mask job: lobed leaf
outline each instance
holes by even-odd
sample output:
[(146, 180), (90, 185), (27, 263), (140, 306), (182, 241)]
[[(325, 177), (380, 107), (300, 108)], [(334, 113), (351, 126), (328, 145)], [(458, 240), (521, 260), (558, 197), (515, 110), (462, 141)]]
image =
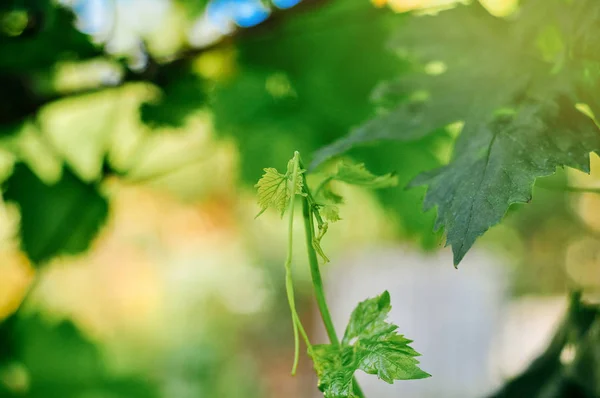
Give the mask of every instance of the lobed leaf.
[(319, 211), (322, 216), (328, 221), (331, 222), (336, 222), (341, 220), (340, 216), (339, 215), (339, 209), (337, 206), (333, 205), (324, 205)]
[(311, 354), (319, 381), (319, 389), (324, 392), (325, 398), (359, 398), (354, 392), (353, 383), (353, 377), (356, 370), (355, 364), (352, 357), (352, 349), (348, 347), (344, 348), (327, 345), (318, 345), (313, 347)]
[(342, 341), (343, 344), (351, 344), (353, 339), (362, 338), (370, 339), (382, 335), (387, 336), (396, 330), (397, 326), (387, 323), (385, 320), (391, 310), (391, 302), (389, 293), (386, 291), (379, 296), (366, 300), (358, 304), (352, 313)]
[(255, 186), (258, 192), (258, 202), (261, 208), (256, 217), (260, 216), (268, 207), (273, 207), (279, 211), (282, 217), (285, 212), (292, 194), (291, 191), (294, 190), (294, 194), (303, 194), (303, 179), (300, 177), (304, 170), (297, 170), (296, 187), (292, 188), (290, 185), (292, 184), (293, 164), (292, 159), (288, 163), (286, 174), (281, 174), (274, 168), (265, 168), (263, 175)]
[(332, 344), (313, 346), (310, 352), (319, 380), (319, 389), (324, 392), (326, 398), (351, 398), (355, 397), (353, 382), (354, 375), (357, 370), (376, 375), (381, 379), (391, 384), (396, 380), (405, 380), (426, 378), (431, 376), (418, 367), (419, 362), (414, 358), (420, 355), (409, 345), (411, 341), (396, 333), (397, 326), (386, 321), (387, 315), (391, 309), (389, 293), (387, 291), (377, 297), (368, 299), (358, 304), (352, 314), (340, 347)]
[(435, 227), (445, 226), (448, 244), (452, 245), (455, 265), (459, 263), (478, 236), (482, 235), (488, 228), (501, 220), (511, 204), (529, 202), (532, 195), (532, 188), (536, 178), (553, 174), (557, 167), (568, 166), (589, 172), (589, 151), (600, 151), (600, 133), (592, 120), (572, 107), (549, 100), (547, 102), (526, 104), (514, 115), (503, 117), (488, 124), (466, 125), (457, 145), (454, 161), (444, 167), (420, 175), (410, 185), (429, 185), (424, 204), (426, 210), (436, 205), (439, 212)]
[(585, 171), (589, 170), (588, 153), (599, 150), (600, 133), (592, 120), (575, 110), (575, 105), (584, 101), (593, 111), (598, 109), (596, 94), (600, 81), (600, 60), (593, 39), (599, 36), (600, 3), (587, 1), (533, 0), (525, 4), (516, 18), (502, 19), (491, 16), (476, 2), (468, 6), (460, 6), (434, 16), (413, 17), (401, 27), (392, 44), (397, 52), (410, 55), (420, 61), (413, 74), (379, 87), (374, 96), (380, 101), (395, 102), (395, 107), (318, 152), (312, 166), (353, 147), (383, 140), (414, 141), (458, 121), (464, 125), (454, 149), (453, 158), (447, 166), (421, 174), (409, 186), (428, 185), (424, 209), (438, 208), (435, 230), (444, 227), (448, 244), (452, 245), (455, 265), (459, 263), (478, 237), (501, 220), (511, 204), (530, 201), (534, 179), (554, 173), (557, 167), (569, 166)]

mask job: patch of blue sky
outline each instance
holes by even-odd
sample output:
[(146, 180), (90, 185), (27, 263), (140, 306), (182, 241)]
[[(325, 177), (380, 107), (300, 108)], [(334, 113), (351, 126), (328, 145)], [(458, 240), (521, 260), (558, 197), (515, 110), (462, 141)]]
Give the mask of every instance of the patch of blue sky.
[(110, 5), (108, 0), (76, 0), (72, 2), (72, 8), (74, 12), (78, 17), (77, 22), (78, 28), (83, 32), (92, 35), (100, 34), (104, 32), (109, 22)]
[(229, 25), (233, 23), (240, 27), (250, 27), (255, 26), (266, 20), (270, 14), (270, 10), (259, 0), (213, 0), (209, 2), (206, 11), (206, 15), (211, 23), (224, 30), (228, 29)]
[(277, 7), (281, 9), (285, 9), (290, 8), (298, 4), (302, 0), (272, 0), (272, 3)]

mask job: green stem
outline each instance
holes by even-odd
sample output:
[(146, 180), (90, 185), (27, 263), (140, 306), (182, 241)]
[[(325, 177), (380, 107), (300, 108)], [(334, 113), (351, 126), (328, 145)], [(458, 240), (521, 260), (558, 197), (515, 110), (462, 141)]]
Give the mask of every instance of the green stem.
[(296, 324), (301, 336), (302, 336), (307, 347), (307, 349), (312, 358), (313, 355), (313, 349), (312, 344), (311, 344), (307, 334), (301, 322), (300, 321), (298, 314), (297, 313), (293, 315), (296, 319)]
[(314, 196), (317, 197), (322, 189), (330, 182), (334, 179), (334, 176), (329, 176), (319, 183), (319, 185), (315, 188), (314, 192)]
[(303, 214), (306, 238), (306, 243), (311, 275), (316, 298), (319, 310), (326, 330), (329, 338), (332, 344), (336, 345), (340, 344), (326, 301), (322, 279), (316, 253), (313, 247), (314, 231), (314, 226), (311, 207), (306, 197), (302, 199), (303, 208)]
[[(314, 246), (315, 239), (313, 217), (317, 219), (320, 229), (323, 223), (318, 212), (316, 203), (308, 187), (304, 173), (301, 174), (304, 190), (302, 200), (307, 249), (312, 279), (319, 310), (328, 335), (331, 342), (335, 347), (340, 345), (326, 301), (324, 289), (316, 252)], [(303, 166), (298, 152), (294, 152), (291, 186), (292, 191), (289, 204), (288, 239), (288, 251), (285, 264), (286, 278), (286, 291), (292, 317), (295, 345), (295, 354), (292, 375), (296, 373), (299, 357), (299, 334), (301, 334), (307, 346), (309, 354), (313, 357), (313, 349), (306, 332), (302, 325), (295, 307), (295, 301), (293, 288), (292, 271), (293, 222), (293, 218), (298, 172)], [(352, 381), (354, 393), (358, 398), (366, 398), (355, 378)]]
[(296, 374), (297, 368), (299, 361), (300, 348), (299, 345), (298, 319), (295, 313), (295, 308), (293, 288), (290, 272), (286, 266), (286, 289), (288, 301), (292, 315), (292, 322), (294, 338), (294, 357), (293, 364), (291, 372), (292, 376)]
[[(318, 307), (329, 339), (334, 346), (339, 346), (340, 342), (336, 332), (326, 300), (325, 295), (324, 288), (317, 257), (313, 244), (314, 236), (314, 231), (313, 212), (307, 196), (302, 199), (304, 224), (305, 228), (306, 244), (312, 280)], [(356, 379), (357, 378), (353, 378), (353, 385), (354, 393), (360, 398), (366, 398)]]
[(285, 263), (285, 273), (286, 271), (285, 281), (286, 291), (292, 317), (293, 330), (294, 336), (294, 359), (291, 374), (295, 376), (299, 360), (299, 319), (295, 305), (295, 300), (293, 287), (292, 270), (292, 256), (293, 234), (293, 230), (295, 195), (297, 173), (299, 168), (299, 156), (298, 152), (295, 152), (294, 157), (294, 165), (291, 183), (291, 193), (289, 207), (288, 236), (288, 248), (287, 257)]

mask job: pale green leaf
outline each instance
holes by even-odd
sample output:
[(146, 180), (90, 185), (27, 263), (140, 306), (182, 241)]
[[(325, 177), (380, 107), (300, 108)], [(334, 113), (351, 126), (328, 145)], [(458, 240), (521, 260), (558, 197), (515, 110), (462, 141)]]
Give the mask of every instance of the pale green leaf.
[(289, 182), (286, 175), (280, 173), (274, 168), (265, 168), (264, 171), (265, 172), (261, 178), (255, 186), (258, 192), (258, 202), (261, 208), (261, 210), (257, 216), (257, 217), (265, 211), (268, 207), (273, 207), (279, 211), (283, 215), (289, 202)]
[[(282, 217), (288, 207), (292, 189), (293, 161), (289, 160), (286, 174), (281, 174), (274, 168), (265, 168), (263, 175), (255, 186), (258, 192), (258, 202), (261, 208), (256, 217), (260, 216), (267, 208), (272, 207), (279, 211)], [(303, 179), (300, 177), (304, 170), (298, 170), (296, 178), (296, 186), (294, 190), (294, 194), (303, 194)]]
[(396, 186), (398, 182), (397, 176), (395, 174), (391, 173), (379, 176), (373, 174), (367, 170), (364, 164), (354, 164), (343, 162), (338, 167), (338, 171), (331, 177), (334, 179), (348, 184), (361, 186), (374, 189), (386, 188), (389, 187)]
[(322, 207), (321, 207), (319, 211), (319, 212), (323, 218), (324, 218), (329, 222), (336, 222), (341, 220), (340, 216), (339, 215), (339, 209), (337, 206), (333, 205), (326, 205)]

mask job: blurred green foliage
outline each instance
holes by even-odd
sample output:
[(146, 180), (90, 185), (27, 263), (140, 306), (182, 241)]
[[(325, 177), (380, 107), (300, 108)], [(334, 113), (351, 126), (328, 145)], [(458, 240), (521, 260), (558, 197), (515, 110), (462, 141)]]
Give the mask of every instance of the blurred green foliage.
[(60, 180), (52, 185), (48, 185), (40, 180), (26, 165), (18, 164), (5, 184), (4, 197), (9, 202), (14, 201), (19, 207), (21, 214), (21, 242), (24, 250), (35, 265), (39, 265), (56, 256), (63, 254), (76, 254), (87, 250), (91, 242), (96, 235), (106, 219), (108, 211), (108, 202), (98, 191), (94, 183), (84, 183), (68, 169), (64, 169)]
[[(236, 44), (238, 65), (234, 76), (217, 85), (211, 95), (211, 104), (218, 133), (234, 136), (240, 147), (242, 178), (248, 182), (257, 181), (264, 165), (284, 164), (294, 150), (309, 154), (338, 137), (373, 114), (373, 108), (367, 104), (370, 93), (377, 84), (407, 70), (407, 63), (400, 60), (384, 46), (392, 30), (407, 16), (376, 9), (366, 1), (352, 0), (341, 2), (326, 2), (318, 11), (302, 14), (262, 34), (238, 40)], [(437, 155), (452, 140), (442, 131), (439, 136), (406, 145), (379, 146), (377, 151), (359, 151), (351, 153), (379, 174), (394, 171), (402, 187), (419, 172), (439, 166), (442, 161)], [(414, 238), (428, 248), (439, 240), (432, 232), (433, 214), (422, 214), (420, 200), (424, 191), (418, 190), (410, 192), (397, 189), (377, 192), (385, 204), (397, 214), (403, 238)]]
[[(435, 175), (428, 207), (442, 205), (440, 214), (450, 232), (458, 223), (469, 238), (459, 242), (461, 256), (476, 236), (498, 221), (515, 198), (511, 196), (489, 216), (487, 203), (515, 190), (519, 200), (529, 199), (534, 177), (551, 173), (557, 164), (585, 166), (585, 154), (598, 149), (593, 136), (581, 149), (580, 129), (566, 135), (552, 135), (562, 119), (555, 118), (554, 109), (583, 102), (598, 116), (598, 32), (600, 9), (596, 0), (527, 0), (516, 14), (502, 19), (490, 16), (477, 2), (425, 18), (375, 8), (368, 0), (306, 0), (290, 10), (276, 10), (264, 24), (221, 37), (201, 48), (183, 35), (157, 46), (161, 38), (130, 31), (136, 54), (117, 54), (113, 47), (123, 34), (117, 25), (105, 38), (85, 35), (70, 8), (48, 0), (7, 0), (0, 2), (0, 147), (3, 152), (3, 199), (18, 209), (18, 243), (35, 268), (57, 257), (84, 253), (99, 235), (113, 208), (109, 182), (147, 183), (201, 164), (231, 142), (240, 165), (207, 164), (206, 174), (235, 178), (236, 173), (217, 173), (229, 167), (239, 172), (240, 195), (258, 180), (264, 167), (284, 165), (296, 149), (313, 161), (311, 172), (331, 172), (334, 154), (365, 163), (377, 176), (393, 172), (400, 187), (376, 192), (399, 237), (429, 248), (441, 245), (442, 231), (433, 234), (435, 211), (421, 212), (425, 188), (403, 189), (420, 173), (447, 165)], [(57, 324), (27, 312), (24, 306), (0, 324), (0, 396), (55, 397), (149, 397), (183, 393), (168, 382), (182, 378), (190, 396), (253, 397), (264, 396), (253, 361), (231, 358), (231, 351), (245, 348), (233, 337), (239, 324), (224, 324), (208, 338), (184, 344), (170, 359), (164, 380), (148, 371), (142, 375), (118, 375), (108, 369), (100, 346), (69, 320)], [(571, 202), (563, 193), (536, 188), (532, 206), (511, 207), (506, 228), (518, 245), (515, 293), (563, 291), (566, 284), (565, 252), (575, 238), (598, 234), (582, 223)], [(505, 390), (528, 391), (526, 395), (544, 397), (540, 389), (565, 380), (585, 397), (598, 393), (598, 322), (590, 322), (572, 343), (584, 348), (572, 367), (564, 368), (553, 350), (544, 380), (527, 372)], [(495, 165), (498, 179), (512, 167), (529, 173), (487, 190), (478, 182), (488, 175), (475, 167), (490, 144), (488, 123), (498, 115), (502, 126), (517, 124), (518, 129), (493, 133), (491, 142), (506, 143), (505, 156)], [(184, 30), (202, 20), (207, 1), (173, 0), (174, 22), (165, 32)], [(525, 120), (512, 116), (551, 97), (561, 98), (549, 105), (550, 111)], [(200, 157), (188, 154), (198, 146), (187, 132), (204, 130), (209, 144)], [(280, 320), (283, 307), (264, 317), (269, 329), (282, 336)], [(460, 222), (482, 214), (487, 217), (478, 229)], [(546, 396), (575, 396), (573, 390), (545, 390)], [(264, 328), (256, 328), (252, 341), (265, 345)], [(144, 165), (163, 163), (156, 174), (143, 174)], [(530, 159), (537, 142), (543, 151), (534, 163)], [(199, 181), (181, 172), (183, 184), (194, 185)], [(563, 175), (553, 180), (559, 189), (570, 181)], [(561, 95), (541, 95), (551, 83)], [(194, 124), (197, 118), (208, 115), (211, 124)], [(518, 150), (524, 136), (531, 138), (525, 151)], [(142, 31), (130, 18), (120, 23)], [(568, 119), (582, 121), (571, 106)], [(458, 200), (455, 186), (467, 186)], [(283, 296), (281, 286), (274, 287), (277, 297)], [(164, 145), (166, 156), (154, 156)], [(391, 51), (385, 44), (393, 36)], [(69, 84), (59, 84), (65, 75)]]
[[(600, 308), (596, 305), (590, 305), (581, 301), (581, 292), (572, 294), (568, 311), (558, 327), (548, 346), (544, 352), (536, 358), (524, 372), (509, 382), (491, 397), (498, 398), (521, 396), (544, 398), (561, 397), (573, 397), (592, 398), (597, 396), (600, 392), (597, 380), (598, 354), (598, 324), (597, 320), (600, 316)], [(576, 353), (572, 362), (561, 360), (561, 355), (569, 344)]]
[(201, 78), (196, 74), (189, 70), (166, 70), (160, 80), (161, 92), (158, 98), (152, 101), (143, 103), (140, 109), (140, 114), (141, 120), (152, 128), (171, 127), (182, 127), (188, 115), (196, 111), (205, 104), (205, 84)]
[[(112, 375), (106, 370), (102, 356), (97, 346), (86, 338), (71, 322), (65, 321), (53, 325), (39, 315), (29, 315), (25, 317), (12, 317), (2, 325), (2, 348), (10, 344), (11, 355), (1, 361), (5, 365), (3, 369), (7, 384), (13, 386), (14, 391), (6, 391), (6, 386), (0, 383), (0, 394), (4, 397), (26, 397), (71, 398), (85, 396), (120, 397), (139, 397), (150, 398), (158, 395), (151, 381), (145, 379), (125, 378)], [(6, 328), (10, 324), (10, 331)]]

